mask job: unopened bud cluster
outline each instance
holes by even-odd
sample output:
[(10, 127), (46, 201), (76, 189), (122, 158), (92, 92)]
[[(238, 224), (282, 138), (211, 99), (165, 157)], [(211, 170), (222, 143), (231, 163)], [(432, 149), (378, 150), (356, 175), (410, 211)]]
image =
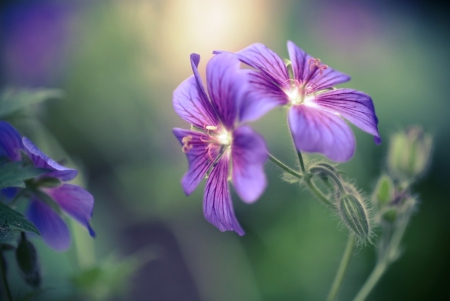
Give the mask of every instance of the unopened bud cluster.
[(429, 162), (432, 145), (432, 139), (430, 135), (423, 132), (422, 128), (418, 126), (411, 126), (405, 130), (392, 135), (390, 143), (390, 147), (388, 153), (388, 168), (394, 177), (400, 180), (409, 180), (419, 177), (426, 169)]

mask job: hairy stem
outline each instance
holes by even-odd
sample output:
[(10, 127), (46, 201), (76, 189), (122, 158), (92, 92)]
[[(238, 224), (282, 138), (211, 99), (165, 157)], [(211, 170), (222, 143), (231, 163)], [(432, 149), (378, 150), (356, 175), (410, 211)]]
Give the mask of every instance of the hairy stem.
[(268, 153), (270, 160), (279, 167), (288, 173), (298, 178), (298, 179), (302, 179), (303, 177), (304, 176), (295, 171), (283, 163), (272, 155), (273, 154)]
[(327, 301), (334, 301), (336, 298), (341, 286), (351, 258), (353, 251), (355, 243), (355, 236), (352, 232), (348, 238), (347, 244), (342, 258), (337, 272), (335, 277), (331, 288), (327, 298)]

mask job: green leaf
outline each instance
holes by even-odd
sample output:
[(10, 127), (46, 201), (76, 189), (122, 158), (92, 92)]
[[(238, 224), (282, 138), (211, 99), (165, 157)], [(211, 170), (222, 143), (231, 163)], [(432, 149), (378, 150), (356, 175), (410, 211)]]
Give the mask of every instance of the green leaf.
[(3, 119), (19, 111), (32, 104), (38, 103), (50, 99), (58, 99), (62, 98), (64, 94), (61, 90), (55, 89), (22, 89), (8, 88), (0, 92), (0, 119)]
[(0, 166), (0, 189), (11, 187), (20, 187), (24, 189), (25, 185), (24, 181), (35, 177), (45, 173), (49, 171), (48, 169), (40, 168), (36, 168), (32, 166), (28, 165), (23, 167), (23, 162), (8, 162), (10, 163), (5, 163)]
[(40, 233), (36, 226), (27, 219), (20, 213), (12, 209), (8, 206), (0, 202), (0, 240), (4, 240), (8, 239), (12, 235), (12, 231), (25, 231), (34, 233), (40, 236)]

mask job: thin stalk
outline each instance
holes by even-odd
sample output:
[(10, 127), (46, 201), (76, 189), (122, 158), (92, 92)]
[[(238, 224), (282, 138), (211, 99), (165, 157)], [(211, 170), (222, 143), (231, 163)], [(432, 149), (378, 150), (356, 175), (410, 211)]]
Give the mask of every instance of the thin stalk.
[(270, 160), (279, 167), (288, 173), (298, 178), (298, 179), (302, 179), (303, 177), (301, 174), (295, 171), (283, 163), (272, 155), (273, 154), (268, 153)]
[(302, 173), (306, 175), (306, 171), (302, 155), (300, 151), (298, 149), (297, 153), (301, 169)]
[(11, 293), (9, 287), (6, 276), (6, 272), (5, 267), (3, 263), (3, 251), (1, 245), (0, 248), (0, 275), (1, 281), (0, 286), (3, 298), (4, 301), (12, 301)]
[(305, 182), (307, 185), (309, 189), (324, 205), (329, 206), (333, 206), (332, 201), (331, 203), (327, 196), (322, 193), (318, 187), (317, 189), (317, 187), (309, 177), (305, 177)]
[(9, 204), (9, 206), (13, 208), (21, 197), (25, 194), (26, 190), (27, 189), (21, 189), (16, 195), (13, 199)]
[(390, 242), (385, 251), (382, 258), (380, 258), (375, 267), (362, 287), (354, 299), (354, 301), (364, 301), (373, 289), (385, 272), (390, 264), (397, 259), (398, 249), (410, 219), (413, 208), (411, 208), (405, 214), (402, 221), (395, 230), (391, 237)]
[(352, 232), (348, 238), (347, 244), (342, 258), (337, 272), (335, 277), (331, 288), (327, 298), (327, 301), (334, 301), (340, 289), (352, 255), (355, 243), (355, 236)]

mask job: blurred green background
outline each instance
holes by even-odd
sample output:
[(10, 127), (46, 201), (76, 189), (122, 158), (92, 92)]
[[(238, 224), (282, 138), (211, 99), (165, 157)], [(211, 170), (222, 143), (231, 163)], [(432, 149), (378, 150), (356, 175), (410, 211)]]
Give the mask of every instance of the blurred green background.
[[(217, 301), (240, 300), (324, 300), (329, 289), (346, 243), (346, 232), (339, 220), (305, 191), (280, 179), (281, 172), (269, 162), (265, 165), (269, 183), (264, 195), (254, 205), (246, 205), (233, 193), (233, 200), (237, 216), (246, 232), (242, 238), (232, 232), (222, 233), (204, 219), (202, 212), (203, 182), (189, 198), (184, 195), (179, 182), (187, 167), (185, 157), (171, 131), (173, 127), (189, 127), (172, 109), (172, 91), (192, 73), (188, 54), (195, 52), (201, 55), (200, 70), (204, 77), (206, 64), (215, 49), (236, 51), (260, 41), (283, 57), (287, 57), (286, 41), (290, 40), (328, 65), (352, 76), (352, 81), (343, 85), (371, 94), (375, 104), (383, 143), (377, 147), (370, 136), (354, 128), (357, 139), (357, 152), (351, 161), (340, 166), (368, 196), (382, 171), (390, 134), (410, 124), (420, 124), (435, 137), (435, 147), (429, 173), (416, 187), (421, 203), (404, 239), (404, 255), (391, 267), (368, 300), (450, 300), (450, 219), (449, 184), (450, 103), (447, 96), (449, 55), (448, 21), (442, 8), (419, 2), (326, 1), (224, 0), (166, 1), (130, 1), (64, 1), (54, 2), (11, 1), (1, 5), (1, 86), (62, 88), (66, 97), (31, 108), (34, 118), (20, 118), (14, 124), (57, 160), (69, 155), (83, 172), (85, 186), (96, 197), (92, 224), (98, 235), (93, 243), (85, 232), (76, 232), (75, 248), (66, 253), (56, 253), (37, 240), (46, 291), (38, 300), (70, 300), (74, 289), (68, 280), (81, 267), (91, 266), (114, 254), (118, 261), (143, 251), (155, 252), (157, 258), (141, 264), (130, 280), (130, 290), (126, 296), (114, 296), (113, 300), (200, 300)], [(252, 125), (266, 137), (271, 152), (286, 162), (295, 164), (295, 155), (286, 126), (285, 110), (277, 109)], [(375, 246), (358, 249), (353, 258), (339, 300), (351, 300), (375, 263)], [(17, 278), (12, 285), (15, 292), (28, 289)], [(56, 140), (63, 148), (55, 147)]]

